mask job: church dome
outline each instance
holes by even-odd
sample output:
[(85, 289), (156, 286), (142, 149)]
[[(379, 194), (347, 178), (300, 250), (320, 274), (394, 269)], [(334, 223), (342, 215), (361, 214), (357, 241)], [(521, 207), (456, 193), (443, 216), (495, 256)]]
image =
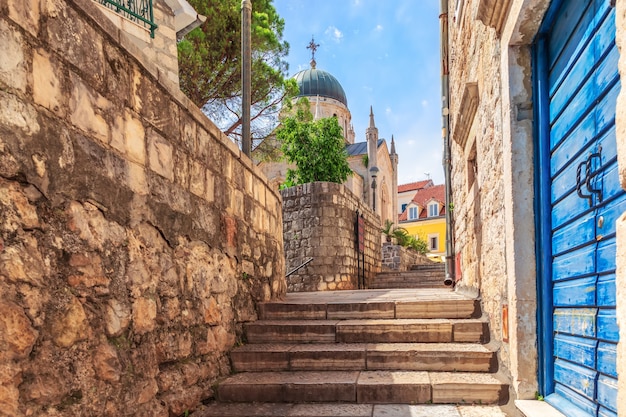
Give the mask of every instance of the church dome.
[(299, 88), (299, 96), (317, 96), (335, 99), (336, 100), (342, 103), (347, 107), (347, 102), (346, 95), (343, 88), (337, 79), (332, 75), (325, 71), (317, 69), (314, 67), (299, 72), (293, 76), (297, 83)]

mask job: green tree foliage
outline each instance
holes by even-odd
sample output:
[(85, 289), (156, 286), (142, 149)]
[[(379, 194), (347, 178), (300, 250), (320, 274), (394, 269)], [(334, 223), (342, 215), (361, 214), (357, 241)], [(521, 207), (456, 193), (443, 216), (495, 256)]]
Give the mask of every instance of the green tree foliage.
[(301, 98), (289, 115), (281, 120), (281, 124), (276, 132), (276, 138), (281, 144), (281, 151), (288, 162), (296, 165), (296, 169), (288, 169), (285, 187), (311, 182), (320, 181), (343, 183), (351, 172), (347, 159), (342, 129), (339, 125), (336, 117), (314, 120), (310, 111), (309, 101), (305, 98)]
[[(241, 0), (188, 0), (198, 13), (207, 16), (207, 21), (200, 27), (187, 34), (178, 44), (180, 84), (182, 91), (197, 105), (229, 136), (240, 143), (241, 135)], [(294, 80), (287, 79), (288, 64), (285, 60), (290, 46), (283, 38), (284, 20), (279, 16), (270, 0), (254, 0), (251, 25), (252, 73), (252, 108), (251, 112), (253, 141), (255, 145), (276, 127), (282, 101), (297, 95), (297, 85)]]

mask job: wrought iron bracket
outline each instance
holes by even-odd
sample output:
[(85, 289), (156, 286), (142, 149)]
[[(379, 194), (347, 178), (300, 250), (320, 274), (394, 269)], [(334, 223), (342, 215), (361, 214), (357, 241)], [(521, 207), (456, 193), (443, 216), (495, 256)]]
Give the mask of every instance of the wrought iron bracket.
[[(597, 199), (597, 203), (601, 203), (603, 200), (603, 193), (601, 185), (598, 187), (591, 182), (597, 177), (601, 170), (601, 164), (602, 160), (601, 153), (601, 146), (597, 152), (589, 154), (588, 158), (580, 163), (577, 168), (576, 177), (576, 189), (577, 193), (580, 198), (588, 200), (589, 206), (593, 207), (593, 196), (595, 195)], [(596, 158), (600, 161), (600, 167), (594, 170), (593, 163)], [(586, 192), (582, 192), (584, 187)]]

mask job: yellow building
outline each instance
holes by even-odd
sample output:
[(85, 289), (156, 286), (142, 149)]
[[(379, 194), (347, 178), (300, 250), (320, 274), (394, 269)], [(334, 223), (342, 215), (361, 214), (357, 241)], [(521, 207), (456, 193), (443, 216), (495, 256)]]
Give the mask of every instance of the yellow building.
[[(445, 185), (434, 185), (417, 189), (412, 199), (404, 205), (404, 210), (399, 216), (399, 226), (406, 229), (410, 235), (426, 240), (430, 251), (427, 255), (436, 260), (441, 261), (445, 261), (446, 249), (445, 192)], [(398, 187), (398, 191), (403, 190), (408, 187), (402, 185)]]

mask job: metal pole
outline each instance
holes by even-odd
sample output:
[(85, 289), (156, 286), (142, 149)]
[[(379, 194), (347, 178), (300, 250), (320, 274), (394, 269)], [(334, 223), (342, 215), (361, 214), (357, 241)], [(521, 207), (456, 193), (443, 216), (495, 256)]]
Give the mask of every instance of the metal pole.
[(251, 0), (242, 0), (241, 8), (242, 12), (241, 34), (242, 50), (242, 152), (249, 157), (251, 156), (251, 138), (250, 127), (251, 113), (250, 115), (251, 107), (251, 15), (252, 7)]
[(453, 211), (451, 180), (451, 159), (450, 150), (449, 113), (449, 79), (448, 40), (448, 0), (440, 0), (440, 35), (441, 43), (440, 48), (441, 58), (441, 85), (442, 107), (442, 131), (444, 151), (443, 161), (445, 181), (446, 219), (446, 253), (445, 274), (444, 285), (452, 285), (455, 280), (455, 255), (454, 248)]

